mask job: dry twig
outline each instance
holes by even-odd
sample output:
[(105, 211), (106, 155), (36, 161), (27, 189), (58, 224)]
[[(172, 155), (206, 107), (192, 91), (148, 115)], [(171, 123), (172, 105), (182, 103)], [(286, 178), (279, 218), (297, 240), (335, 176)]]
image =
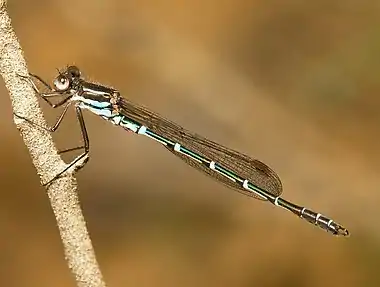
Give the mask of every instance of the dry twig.
[[(69, 266), (77, 281), (77, 285), (82, 287), (105, 286), (97, 263), (92, 245), (80, 207), (76, 190), (76, 181), (71, 173), (50, 184), (47, 189), (47, 193), (56, 218), (64, 248), (65, 256)], [(33, 90), (27, 82), (17, 75), (27, 75), (28, 73), (22, 50), (11, 25), (11, 21), (7, 13), (5, 0), (0, 0), (0, 71), (11, 98), (14, 113), (24, 116), (43, 126), (47, 126)], [(25, 121), (15, 117), (15, 122), (29, 151), (33, 162), (42, 181), (46, 182), (65, 167), (65, 164), (59, 156), (49, 133), (42, 129), (32, 126)]]

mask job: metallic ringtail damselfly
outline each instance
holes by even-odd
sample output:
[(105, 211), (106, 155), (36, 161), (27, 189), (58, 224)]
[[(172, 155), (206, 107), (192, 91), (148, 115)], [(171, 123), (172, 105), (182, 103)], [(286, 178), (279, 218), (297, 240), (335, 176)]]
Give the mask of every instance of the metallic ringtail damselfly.
[[(129, 131), (146, 136), (161, 144), (168, 150), (190, 165), (229, 187), (254, 198), (266, 200), (275, 205), (285, 209), (313, 224), (335, 235), (342, 236), (349, 236), (348, 230), (331, 219), (308, 209), (285, 200), (280, 197), (282, 190), (282, 184), (277, 174), (265, 164), (238, 152), (225, 147), (198, 135), (190, 132), (178, 125), (141, 106), (137, 105), (122, 97), (117, 90), (102, 85), (89, 82), (83, 79), (79, 69), (75, 66), (69, 66), (56, 77), (53, 83), (54, 88), (52, 88), (38, 76), (31, 74), (27, 77), (23, 76), (33, 87), (37, 94), (53, 108), (64, 106), (63, 111), (54, 126), (45, 129), (51, 132), (56, 131), (70, 106), (74, 103), (83, 139), (83, 145), (62, 151), (60, 153), (78, 150), (83, 150), (82, 154), (71, 162), (68, 166), (46, 184), (50, 183), (59, 177), (69, 169), (78, 164), (81, 160), (85, 160), (81, 168), (87, 161), (89, 150), (89, 141), (81, 109), (86, 109), (108, 121)], [(40, 92), (33, 79), (38, 81), (48, 89), (46, 93)], [(54, 97), (63, 97), (58, 103), (54, 104), (49, 100)], [(33, 124), (33, 122), (17, 114), (17, 116)]]

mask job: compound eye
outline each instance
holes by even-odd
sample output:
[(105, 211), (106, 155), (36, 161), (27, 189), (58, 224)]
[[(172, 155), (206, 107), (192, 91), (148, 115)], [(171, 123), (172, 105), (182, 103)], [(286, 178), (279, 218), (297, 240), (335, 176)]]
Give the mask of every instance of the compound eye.
[(54, 83), (53, 83), (57, 91), (66, 91), (70, 86), (70, 81), (66, 76), (62, 75), (59, 75), (54, 81)]

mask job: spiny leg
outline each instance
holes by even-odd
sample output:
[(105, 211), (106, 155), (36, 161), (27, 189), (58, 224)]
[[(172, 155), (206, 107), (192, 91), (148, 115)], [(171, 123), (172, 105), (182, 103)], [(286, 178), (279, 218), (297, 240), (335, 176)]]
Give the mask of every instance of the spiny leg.
[[(81, 132), (84, 144), (81, 146), (76, 147), (61, 151), (59, 153), (63, 153), (72, 151), (82, 149), (84, 150), (82, 154), (81, 154), (67, 165), (66, 167), (49, 181), (47, 183), (43, 184), (45, 186), (50, 184), (57, 179), (64, 173), (70, 169), (71, 167), (75, 166), (74, 172), (78, 171), (85, 166), (89, 159), (88, 155), (89, 151), (89, 140), (88, 135), (83, 117), (82, 112), (79, 106), (76, 106), (76, 113), (79, 124), (80, 124)], [(84, 158), (85, 158), (83, 162), (79, 165), (76, 164), (83, 159)]]
[(58, 128), (62, 122), (63, 119), (66, 114), (68, 109), (72, 103), (73, 102), (70, 102), (66, 104), (63, 111), (59, 117), (54, 125), (50, 127), (45, 127), (41, 125), (36, 123), (29, 119), (25, 117), (14, 113), (15, 116), (26, 121), (30, 124), (36, 126), (45, 130), (49, 132), (55, 132)]
[(17, 74), (22, 80), (26, 81), (31, 84), (34, 90), (38, 93), (40, 93), (39, 89), (37, 87), (31, 78), (35, 78), (36, 79), (45, 86), (46, 89), (50, 91), (54, 91), (53, 90), (50, 85), (46, 82), (40, 77), (37, 75), (30, 73), (27, 75)]
[[(76, 163), (87, 155), (89, 151), (89, 140), (82, 113), (80, 108), (76, 107), (77, 118), (79, 122), (82, 136), (84, 144), (83, 145), (59, 151), (57, 152), (60, 154), (82, 149), (85, 151), (70, 163), (64, 170), (60, 172), (52, 179), (48, 182), (42, 185), (46, 186), (49, 184), (60, 176), (70, 168), (76, 164)], [(69, 107), (71, 106), (72, 102), (68, 102), (65, 107), (63, 111), (54, 125), (50, 127), (45, 127), (38, 124), (22, 116), (15, 115), (33, 125), (52, 133), (58, 130), (66, 114)], [(74, 169), (77, 171), (84, 167), (88, 160), (88, 159)]]

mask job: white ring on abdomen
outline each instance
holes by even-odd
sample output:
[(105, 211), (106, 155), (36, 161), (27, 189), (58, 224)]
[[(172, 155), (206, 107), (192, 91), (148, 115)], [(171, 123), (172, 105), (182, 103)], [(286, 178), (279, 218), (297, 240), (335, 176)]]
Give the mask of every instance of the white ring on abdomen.
[(140, 126), (137, 132), (137, 134), (145, 134), (145, 133), (147, 129), (147, 127), (143, 125), (141, 126)]
[(181, 146), (179, 143), (175, 143), (174, 146), (174, 151), (179, 152), (180, 152)]

